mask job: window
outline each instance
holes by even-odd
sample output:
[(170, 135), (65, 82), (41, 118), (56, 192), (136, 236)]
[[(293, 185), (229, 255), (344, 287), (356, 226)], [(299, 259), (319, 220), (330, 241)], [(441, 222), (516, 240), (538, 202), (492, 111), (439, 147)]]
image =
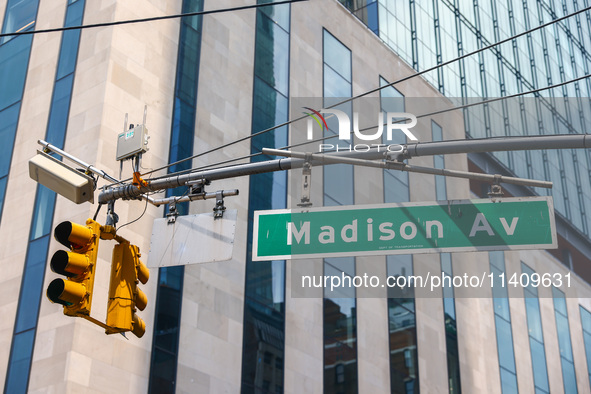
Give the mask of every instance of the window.
[[(355, 288), (343, 286), (332, 291), (324, 288), (324, 391), (338, 393), (356, 393), (358, 389), (356, 313)], [(324, 64), (323, 95), (325, 107), (346, 97), (351, 97), (352, 91), (351, 51), (325, 29), (323, 35), (323, 58)], [(354, 204), (353, 169), (351, 165), (338, 164), (323, 166), (324, 192), (324, 206)], [(355, 258), (344, 257), (324, 259), (324, 275), (355, 275)], [(327, 122), (329, 129), (325, 131), (325, 137), (335, 135), (335, 138), (326, 141), (336, 145), (343, 142), (337, 141), (335, 130), (339, 129), (334, 119), (328, 118)], [(351, 104), (348, 103), (337, 108), (351, 115)]]
[(591, 313), (581, 306), (580, 305), (581, 324), (582, 322), (583, 336), (587, 363), (588, 377), (591, 383)]
[[(9, 33), (25, 31), (33, 28), (37, 11), (38, 0), (10, 0), (7, 5), (5, 20), (2, 29), (2, 33)], [(0, 44), (2, 44), (12, 39), (13, 37), (8, 36), (1, 39)]]
[[(287, 207), (287, 172), (281, 172), (250, 175), (249, 210), (249, 224), (246, 271), (241, 389), (243, 393), (264, 392), (282, 392), (284, 376), (285, 318), (285, 261), (252, 262), (250, 257), (252, 241), (252, 226), (254, 211), (264, 209), (278, 209)], [(289, 43), (290, 5), (258, 8), (256, 15), (256, 24), (252, 124), (252, 133), (256, 133), (287, 121), (289, 112), (289, 70), (290, 48)], [(282, 127), (251, 138), (251, 153), (260, 153), (263, 147), (280, 148), (288, 143), (288, 127)], [(272, 159), (268, 156), (260, 155), (252, 158), (252, 162)]]
[[(10, 358), (6, 378), (7, 384), (5, 390), (12, 393), (27, 392), (30, 370), (42, 292), (43, 280), (45, 275), (47, 258), (56, 194), (42, 185), (38, 185), (33, 211), (33, 218), (30, 230), (28, 246), (21, 285)], [(66, 132), (67, 122), (69, 114), (73, 75), (77, 57), (78, 41), (72, 42), (68, 45), (63, 45), (66, 39), (63, 35), (58, 66), (67, 59), (72, 66), (66, 76), (56, 75), (45, 140), (63, 149)], [(65, 26), (71, 26), (72, 21), (81, 20), (83, 15), (85, 0), (78, 0), (75, 6), (68, 6), (66, 10)], [(8, 114), (9, 122), (8, 127), (13, 127), (12, 138), (14, 138), (20, 102), (0, 112), (0, 116)], [(20, 37), (0, 46), (0, 53), (11, 46), (20, 45), (25, 41)], [(18, 7), (24, 6), (20, 3), (28, 3), (29, 8), (33, 2), (20, 1)], [(33, 16), (36, 11), (36, 4), (33, 10), (28, 10)], [(24, 77), (26, 66), (22, 72)], [(10, 161), (10, 153), (6, 157)], [(61, 119), (57, 123), (54, 119)], [(4, 190), (0, 190), (3, 196)]]
[[(508, 298), (507, 288), (500, 285), (500, 283), (495, 282), (493, 288), (493, 304), (494, 308), (497, 345), (502, 394), (518, 393), (512, 333), (511, 320)], [(495, 279), (498, 279), (500, 274), (505, 272), (504, 252), (499, 251), (489, 252), (490, 269), (493, 274)]]
[[(537, 287), (533, 286), (530, 281), (530, 285), (524, 289), (525, 302), (526, 310), (532, 366), (534, 381), (536, 393), (549, 394), (549, 387), (544, 344), (544, 339), (542, 329), (542, 322), (541, 318)], [(535, 272), (528, 266), (522, 262), (521, 265), (522, 269), (522, 273), (527, 274), (530, 278)]]
[[(148, 393), (173, 393), (175, 389), (179, 340), (184, 272), (184, 266), (159, 268), (151, 358)], [(170, 163), (192, 156), (195, 122), (195, 109), (197, 97), (197, 87), (201, 42), (201, 16), (183, 17), (181, 22), (176, 75), (169, 156)], [(203, 9), (202, 0), (183, 0), (182, 13), (198, 12)], [(189, 160), (168, 168), (169, 173), (188, 169), (192, 165)], [(181, 203), (176, 206), (178, 213), (183, 215), (188, 213), (188, 203)], [(185, 189), (167, 189), (167, 196), (183, 194)]]
[[(455, 298), (453, 287), (444, 286), (442, 290), (443, 292), (443, 300), (444, 318), (446, 342), (447, 358), (447, 364), (449, 388), (450, 394), (461, 394), (460, 367), (457, 326), (456, 321)], [(451, 253), (440, 253), (441, 270), (448, 276), (453, 276), (452, 257)]]
[[(397, 394), (419, 394), (419, 381), (417, 337), (414, 292), (411, 286), (403, 289), (397, 288), (388, 288), (388, 315), (390, 359), (390, 382), (391, 392)], [(407, 277), (413, 275), (413, 264), (412, 255), (390, 255), (386, 257), (387, 274), (394, 277), (401, 276)]]
[(577, 393), (577, 387), (570, 332), (566, 299), (564, 293), (560, 290), (554, 287), (552, 289), (555, 313), (556, 325), (562, 370), (563, 380), (565, 393)]

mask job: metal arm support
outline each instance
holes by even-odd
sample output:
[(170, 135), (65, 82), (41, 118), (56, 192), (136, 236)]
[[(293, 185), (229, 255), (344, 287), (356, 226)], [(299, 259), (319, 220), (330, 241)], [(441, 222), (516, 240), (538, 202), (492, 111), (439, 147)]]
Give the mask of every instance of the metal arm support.
[(103, 171), (79, 159), (56, 147), (43, 140), (38, 140), (38, 143), (44, 147), (44, 149), (58, 154), (63, 157), (67, 158), (85, 168), (85, 170), (89, 171), (103, 178), (112, 183), (119, 183), (120, 181), (110, 176)]
[[(409, 165), (404, 163), (388, 161), (384, 162), (375, 162), (358, 159), (342, 157), (333, 157), (320, 154), (313, 154), (312, 157), (316, 159), (324, 162), (324, 164), (338, 163), (358, 165), (377, 168), (392, 169), (403, 171), (463, 178), (472, 179), (490, 182), (496, 182), (516, 184), (535, 187), (552, 188), (552, 182), (532, 180), (498, 175), (493, 175), (469, 172), (455, 170), (431, 168), (427, 167)], [(264, 148), (263, 153), (271, 155), (282, 155), (294, 157), (305, 157), (306, 153), (276, 150)]]
[[(591, 136), (587, 134), (573, 134), (569, 135), (536, 136), (526, 137), (504, 137), (488, 139), (472, 139), (411, 144), (406, 145), (404, 153), (392, 152), (389, 155), (391, 159), (397, 159), (401, 154), (404, 158), (431, 155), (481, 152), (550, 149), (578, 149), (591, 147)], [(98, 203), (104, 203), (121, 198), (136, 198), (142, 194), (185, 185), (190, 181), (205, 179), (210, 181), (291, 169), (300, 168), (304, 165), (305, 159), (286, 158), (260, 162), (243, 164), (216, 169), (206, 170), (180, 175), (166, 177), (155, 180), (148, 181), (148, 185), (138, 188), (131, 185), (109, 188), (99, 194)], [(324, 158), (335, 156), (360, 159), (371, 160), (384, 159), (384, 148), (372, 148), (365, 152), (335, 152), (324, 154)], [(312, 159), (312, 165), (322, 165), (322, 160)], [(381, 168), (380, 163), (374, 163)], [(507, 183), (508, 177), (503, 177)]]
[(556, 149), (570, 149), (591, 148), (591, 134), (564, 134), (562, 135), (530, 136), (526, 137), (505, 137), (481, 139), (472, 139), (419, 143), (408, 144), (406, 158), (434, 155), (447, 154), (504, 151), (529, 150)]
[[(83, 167), (87, 170), (103, 178), (112, 183), (120, 183), (120, 181), (110, 176), (103, 171), (81, 160), (54, 146), (43, 140), (38, 140), (38, 143), (44, 147), (44, 150), (53, 152), (63, 157), (67, 158), (73, 162)], [(153, 198), (143, 194), (140, 194), (134, 197), (142, 198), (154, 205), (156, 205)], [(110, 201), (102, 202), (99, 201), (100, 204), (108, 203)]]
[[(294, 169), (303, 167), (305, 160), (299, 159), (286, 158), (260, 162), (250, 163), (209, 170), (198, 171), (186, 174), (166, 177), (150, 181), (147, 181), (148, 185), (138, 188), (132, 185), (128, 185), (110, 188), (100, 193), (98, 200), (99, 203), (106, 203), (112, 200), (121, 198), (128, 199), (132, 199), (137, 197), (142, 194), (186, 185), (192, 181), (203, 179), (208, 181), (212, 181), (250, 175)], [(370, 160), (384, 159), (384, 148), (380, 150), (375, 148), (365, 152), (336, 152), (326, 154), (328, 155), (341, 155), (345, 154), (349, 157), (358, 157)], [(320, 165), (322, 162), (312, 160), (312, 165)]]

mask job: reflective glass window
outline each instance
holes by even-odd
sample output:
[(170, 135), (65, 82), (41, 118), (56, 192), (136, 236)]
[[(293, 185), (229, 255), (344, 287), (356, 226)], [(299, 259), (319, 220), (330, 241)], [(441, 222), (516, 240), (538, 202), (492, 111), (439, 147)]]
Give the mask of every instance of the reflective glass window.
[(591, 384), (591, 313), (581, 306), (579, 307), (583, 331), (583, 336), (587, 363), (588, 377)]
[[(11, 354), (7, 374), (5, 391), (13, 393), (26, 392), (28, 386), (31, 361), (47, 259), (47, 255), (56, 194), (45, 187), (38, 185), (24, 268), (19, 295)], [(3, 146), (0, 150), (0, 175), (7, 174), (11, 159), (11, 151), (16, 131), (21, 100), (27, 68), (32, 36), (23, 36), (16, 38), (10, 37), (4, 38), (0, 47), (0, 122), (0, 137)], [(20, 0), (22, 1), (9, 1), (3, 31), (26, 30), (32, 28), (37, 10), (38, 1)], [(54, 87), (54, 95), (50, 109), (50, 118), (59, 110), (61, 118), (68, 116), (71, 79), (68, 86)], [(62, 137), (48, 140), (62, 148), (65, 123), (61, 129)], [(49, 125), (46, 134), (46, 140), (58, 133), (51, 133)], [(56, 101), (56, 93), (65, 104), (60, 106)], [(0, 189), (0, 209), (5, 190)], [(77, 6), (83, 7), (85, 1), (81, 1)]]
[(502, 394), (518, 394), (517, 381), (515, 373), (508, 371), (503, 368), (502, 367), (500, 371)]
[[(2, 29), (2, 33), (8, 33), (25, 31), (33, 28), (38, 6), (38, 0), (8, 0), (4, 21)], [(0, 40), (0, 44), (4, 43), (12, 39), (14, 37), (4, 37)]]
[(499, 361), (500, 365), (511, 372), (515, 372), (515, 364), (513, 350), (513, 346), (511, 326), (510, 322), (505, 320), (499, 316), (496, 316), (495, 319), (497, 334), (498, 349), (499, 357)]
[[(184, 266), (159, 268), (157, 294), (148, 393), (173, 393), (175, 389), (177, 366), (184, 271)], [(170, 163), (192, 156), (195, 130), (195, 110), (197, 98), (197, 85), (201, 44), (201, 16), (182, 17), (179, 35), (179, 41), (170, 142), (168, 159)], [(182, 13), (200, 12), (203, 8), (202, 0), (183, 0)], [(168, 168), (169, 173), (191, 168), (191, 161), (185, 161)], [(181, 195), (186, 192), (185, 188), (168, 189), (166, 196)], [(188, 214), (188, 203), (177, 204), (177, 212), (182, 215)]]
[(10, 362), (8, 367), (5, 388), (5, 393), (26, 393), (28, 384), (31, 362), (31, 358), (36, 330), (33, 329), (14, 335), (10, 358)]
[(562, 367), (564, 390), (568, 393), (577, 393), (577, 388), (575, 372), (573, 362), (572, 346), (571, 342), (570, 329), (568, 319), (568, 315), (565, 296), (563, 292), (555, 287), (552, 288), (555, 313), (557, 335)]
[(19, 103), (0, 111), (0, 141), (3, 141), (0, 145), (0, 177), (6, 176), (9, 172), (10, 164), (18, 120), (20, 107), (20, 103)]
[(16, 333), (31, 329), (36, 327), (38, 315), (41, 293), (47, 260), (47, 253), (49, 241), (49, 236), (47, 235), (34, 241), (29, 244), (19, 299), (19, 307), (17, 313), (15, 329)]
[[(324, 63), (328, 66), (347, 82), (351, 83), (352, 79), (351, 62), (351, 51), (325, 29), (324, 34)], [(346, 96), (338, 96), (331, 96), (334, 97), (348, 97)]]
[[(390, 358), (390, 372), (391, 392), (405, 394), (419, 392), (419, 383), (418, 356), (415, 309), (414, 292), (412, 287), (398, 288), (388, 288), (388, 311)], [(388, 275), (394, 277), (410, 277), (413, 273), (413, 260), (411, 255), (391, 255), (386, 257)]]
[(64, 142), (69, 114), (70, 102), (73, 80), (73, 74), (70, 75), (60, 80), (55, 83), (52, 101), (52, 109), (49, 116), (46, 137), (46, 141), (56, 146), (63, 146)]
[(528, 331), (530, 336), (538, 341), (543, 342), (542, 325), (541, 319), (540, 312), (539, 300), (537, 298), (527, 297), (525, 299), (526, 312), (528, 325)]
[(279, 56), (289, 51), (289, 34), (277, 24), (266, 16), (264, 13), (259, 13), (257, 19), (257, 28), (255, 74), (284, 95), (288, 93), (289, 56)]
[[(335, 289), (324, 289), (324, 392), (357, 393), (358, 388), (357, 367), (356, 297), (355, 287), (344, 285)], [(351, 51), (324, 29), (323, 54), (323, 94), (325, 107), (352, 95), (351, 76)], [(350, 205), (354, 203), (353, 169), (351, 165), (337, 164), (323, 167), (324, 206)], [(324, 260), (324, 275), (355, 276), (355, 258), (332, 258)], [(335, 119), (329, 118), (327, 121), (329, 130), (325, 130), (324, 136), (336, 135), (338, 128)], [(346, 105), (338, 108), (351, 115), (351, 105)], [(348, 141), (339, 141), (335, 138), (334, 143), (347, 145)], [(326, 141), (333, 143), (333, 139)]]
[[(254, 210), (286, 208), (287, 176), (286, 172), (250, 175), (248, 252), (247, 252), (241, 388), (241, 393), (274, 392), (282, 392), (284, 384), (285, 308), (285, 261), (252, 262), (250, 257), (252, 241), (252, 226)], [(289, 75), (289, 31), (290, 5), (259, 8), (256, 16), (255, 61), (252, 118), (252, 132), (255, 133), (286, 122), (288, 117)], [(288, 144), (288, 127), (282, 127), (251, 138), (251, 153), (259, 153), (264, 147), (279, 148)], [(252, 161), (270, 160), (269, 156), (262, 155), (252, 158)], [(260, 4), (268, 1), (258, 0)]]
[(530, 345), (532, 362), (532, 366), (534, 378), (534, 384), (536, 389), (540, 389), (546, 392), (550, 391), (549, 390), (549, 386), (547, 372), (546, 359), (544, 345), (536, 340), (530, 337)]
[[(507, 288), (496, 283), (492, 291), (495, 320), (497, 347), (502, 390), (503, 394), (512, 393), (517, 393), (516, 368), (515, 362), (510, 309), (509, 305)], [(505, 272), (504, 252), (489, 252), (490, 271), (497, 279), (500, 274)]]

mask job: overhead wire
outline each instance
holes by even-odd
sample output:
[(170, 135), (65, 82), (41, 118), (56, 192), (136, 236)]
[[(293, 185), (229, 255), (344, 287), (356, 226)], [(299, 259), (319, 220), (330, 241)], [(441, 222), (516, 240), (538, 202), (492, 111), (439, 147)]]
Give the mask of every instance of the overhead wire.
[[(582, 9), (563, 16), (512, 36), (447, 61), (421, 71), (418, 71), (395, 81), (338, 102), (325, 109), (330, 109), (368, 95), (378, 92), (385, 88), (390, 87), (409, 80), (453, 63), (518, 38), (529, 34), (574, 16), (591, 10), (591, 5)], [(195, 159), (250, 139), (307, 118), (309, 115), (304, 115), (249, 135), (197, 154), (188, 157), (155, 169), (143, 175), (163, 170), (186, 161)], [(536, 91), (548, 89), (552, 87), (547, 87), (534, 90)], [(570, 82), (568, 81), (555, 86), (561, 86)], [(583, 79), (588, 77), (588, 75), (578, 78)], [(508, 98), (514, 96), (503, 96)], [(191, 171), (186, 169), (184, 172)], [(531, 92), (527, 92), (523, 94), (528, 94)], [(111, 187), (116, 185), (109, 185)]]
[(169, 15), (164, 15), (152, 17), (99, 23), (74, 26), (67, 26), (56, 28), (33, 30), (26, 30), (8, 33), (4, 33), (0, 34), (0, 38), (7, 37), (14, 37), (24, 35), (31, 35), (44, 33), (59, 32), (71, 30), (79, 30), (92, 28), (116, 26), (120, 25), (141, 23), (180, 18), (229, 12), (279, 5), (309, 1), (307, 0), (283, 0), (275, 2), (266, 3), (211, 10), (194, 12)]
[[(552, 85), (524, 92), (517, 93), (507, 96), (497, 97), (476, 102), (448, 108), (428, 113), (420, 114), (415, 117), (418, 119), (453, 111), (460, 110), (479, 105), (489, 104), (497, 101), (509, 99), (531, 94), (535, 94), (545, 90), (550, 90), (591, 77), (591, 73), (577, 78)], [(155, 177), (154, 180), (170, 176), (174, 176), (186, 173), (195, 172), (207, 169), (215, 169), (221, 165), (248, 159), (262, 155), (262, 152), (258, 152), (236, 158), (226, 160), (203, 166), (195, 168), (180, 171), (164, 175), (159, 177)], [(279, 149), (289, 149), (306, 145), (325, 141), (336, 137), (338, 135), (335, 134), (307, 141), (278, 148)], [(372, 126), (358, 130), (363, 131), (371, 130), (375, 126)]]
[[(525, 92), (516, 93), (508, 96), (497, 97), (472, 103), (457, 106), (415, 116), (417, 119), (436, 115), (452, 111), (465, 109), (473, 106), (489, 104), (497, 101), (514, 98), (530, 94), (534, 94), (546, 90), (550, 90), (591, 77), (591, 73), (583, 76), (549, 86), (532, 90)], [(281, 149), (289, 149), (291, 148), (318, 142), (322, 142), (337, 136), (333, 135), (320, 138), (289, 146)], [(360, 132), (370, 130), (374, 127), (372, 126), (359, 130)], [(349, 133), (353, 135), (353, 132)]]

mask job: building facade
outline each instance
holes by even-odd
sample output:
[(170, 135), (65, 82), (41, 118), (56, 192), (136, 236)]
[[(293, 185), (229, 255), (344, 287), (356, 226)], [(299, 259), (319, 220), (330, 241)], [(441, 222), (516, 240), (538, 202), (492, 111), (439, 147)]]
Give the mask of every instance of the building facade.
[[(591, 16), (585, 12), (493, 49), (394, 85), (388, 84), (577, 10), (582, 4), (546, 0), (469, 3), (445, 1), (420, 2), (311, 0), (307, 2), (150, 22), (0, 38), (0, 240), (1, 293), (0, 376), (6, 393), (34, 392), (325, 393), (583, 393), (591, 391), (591, 274), (587, 265), (591, 244), (587, 214), (591, 209), (589, 151), (560, 150), (420, 157), (409, 160), (414, 165), (552, 180), (559, 246), (556, 250), (501, 251), (252, 262), (252, 223), (255, 210), (293, 208), (300, 198), (300, 169), (215, 181), (206, 190), (240, 189), (240, 195), (225, 199), (226, 206), (238, 212), (233, 257), (231, 261), (153, 269), (145, 287), (149, 306), (140, 314), (148, 329), (142, 339), (104, 334), (104, 330), (84, 320), (63, 316), (61, 306), (50, 303), (43, 293), (55, 275), (47, 267), (51, 255), (60, 248), (51, 235), (56, 225), (65, 220), (82, 223), (97, 212), (97, 203), (76, 205), (29, 179), (26, 166), (41, 138), (121, 179), (132, 176), (129, 161), (121, 169), (115, 159), (117, 138), (127, 112), (131, 123), (139, 123), (146, 105), (151, 149), (142, 157), (142, 174), (192, 156), (199, 156), (149, 175), (154, 178), (182, 170), (273, 159), (259, 154), (263, 147), (280, 148), (302, 142), (294, 124), (255, 134), (300, 116), (300, 101), (325, 106), (383, 87), (369, 95), (386, 112), (409, 112), (417, 115), (446, 108), (444, 113), (420, 118), (414, 131), (420, 142), (513, 135), (581, 133), (590, 110), (588, 79), (548, 91), (462, 110), (448, 110), (484, 98), (504, 96), (565, 82), (588, 73)], [(313, 168), (312, 199), (314, 207), (485, 198), (488, 185), (466, 180), (339, 164)], [(168, 1), (0, 0), (1, 33), (93, 24), (247, 5), (253, 2), (185, 0)], [(325, 275), (423, 276), (430, 272), (479, 274), (485, 272), (532, 276), (537, 273), (572, 274), (564, 285), (496, 288), (484, 297), (475, 297), (464, 288), (441, 288), (426, 296), (413, 297), (412, 290), (354, 288), (324, 289), (313, 297), (300, 297), (297, 278), (304, 272)], [(142, 202), (118, 200), (114, 206), (119, 218), (119, 234), (139, 246), (145, 260), (149, 254), (152, 222), (167, 212)], [(92, 314), (101, 321), (106, 315), (111, 244), (100, 241)], [(210, 212), (214, 203), (203, 201), (176, 205), (181, 215)], [(506, 186), (505, 193), (512, 196), (547, 195), (545, 190)], [(339, 107), (350, 112), (359, 107), (360, 99)], [(337, 145), (331, 123), (323, 136)], [(188, 192), (180, 187), (167, 192), (169, 196)], [(105, 208), (96, 217), (105, 224)], [(398, 135), (393, 143), (406, 142)]]

